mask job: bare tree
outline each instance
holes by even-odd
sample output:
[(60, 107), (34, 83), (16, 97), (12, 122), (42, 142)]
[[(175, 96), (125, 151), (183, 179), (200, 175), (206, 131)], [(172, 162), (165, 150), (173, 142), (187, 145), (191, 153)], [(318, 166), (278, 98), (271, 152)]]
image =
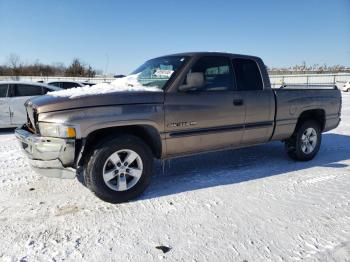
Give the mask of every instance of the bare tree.
[(15, 68), (19, 66), (20, 64), (20, 58), (17, 54), (11, 53), (8, 58), (8, 63), (10, 67)]
[(91, 65), (87, 65), (82, 62), (77, 58), (73, 59), (71, 65), (67, 68), (64, 64), (60, 63), (55, 63), (51, 65), (40, 63), (38, 59), (34, 63), (28, 64), (23, 64), (20, 58), (17, 54), (11, 53), (8, 57), (6, 64), (0, 66), (0, 75), (5, 76), (14, 76), (17, 78), (20, 76), (71, 76), (94, 77), (96, 74), (96, 70), (91, 67)]
[(66, 70), (66, 76), (83, 76), (84, 74), (84, 67), (82, 63), (78, 58), (74, 58), (71, 64)]
[(89, 64), (87, 71), (86, 72), (86, 76), (89, 77), (95, 77), (96, 73), (96, 72)]
[(288, 67), (284, 67), (276, 68), (274, 67), (269, 69), (270, 74), (282, 74), (303, 73), (331, 73), (346, 72), (350, 72), (350, 68), (342, 65), (338, 65), (328, 66), (327, 64), (319, 65), (320, 64), (315, 64), (311, 66), (307, 65), (305, 61), (300, 65), (296, 65)]
[(10, 68), (11, 68), (13, 73), (12, 74), (13, 76), (17, 76), (21, 75), (21, 67), (20, 58), (17, 54), (11, 53), (8, 58), (8, 64)]
[(87, 66), (77, 58), (74, 58), (70, 66), (66, 69), (65, 75), (68, 76), (73, 76), (89, 77), (93, 77), (96, 75), (96, 71), (92, 69), (93, 68), (89, 65)]

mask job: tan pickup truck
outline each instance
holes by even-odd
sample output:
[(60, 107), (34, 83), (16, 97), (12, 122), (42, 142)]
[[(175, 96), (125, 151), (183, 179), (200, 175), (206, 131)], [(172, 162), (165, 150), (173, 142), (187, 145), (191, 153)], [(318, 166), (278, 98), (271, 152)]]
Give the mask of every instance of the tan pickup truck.
[[(170, 55), (149, 60), (128, 76), (116, 83), (97, 85), (87, 88), (70, 89), (56, 92), (30, 100), (26, 104), (28, 123), (16, 130), (16, 135), (33, 168), (40, 174), (51, 177), (74, 178), (78, 170), (82, 170), (86, 185), (101, 199), (115, 203), (122, 202), (135, 198), (145, 190), (150, 181), (153, 170), (154, 158), (164, 159), (208, 151), (251, 146), (275, 140), (284, 141), (287, 154), (294, 159), (304, 161), (313, 159), (320, 149), (322, 133), (337, 127), (340, 121), (341, 105), (341, 93), (336, 87), (284, 87), (272, 90), (264, 62), (259, 57), (224, 53), (199, 52)], [(114, 88), (123, 81), (124, 89)]]

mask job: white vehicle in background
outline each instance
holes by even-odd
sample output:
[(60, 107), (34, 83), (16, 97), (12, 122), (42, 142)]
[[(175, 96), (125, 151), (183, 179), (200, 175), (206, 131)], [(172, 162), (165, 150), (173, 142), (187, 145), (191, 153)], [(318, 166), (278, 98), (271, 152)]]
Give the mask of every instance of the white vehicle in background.
[(340, 89), (345, 92), (350, 92), (350, 81), (347, 81), (343, 86), (342, 85)]
[(6, 128), (15, 127), (24, 124), (27, 120), (26, 111), (24, 105), (25, 101), (31, 98), (36, 96), (40, 96), (46, 94), (47, 92), (61, 90), (61, 88), (44, 84), (31, 82), (11, 81), (0, 81), (0, 128)]
[(53, 81), (46, 83), (49, 85), (58, 87), (62, 89), (67, 89), (75, 87), (80, 87), (88, 85), (89, 86), (95, 85), (95, 83), (88, 82), (70, 81)]

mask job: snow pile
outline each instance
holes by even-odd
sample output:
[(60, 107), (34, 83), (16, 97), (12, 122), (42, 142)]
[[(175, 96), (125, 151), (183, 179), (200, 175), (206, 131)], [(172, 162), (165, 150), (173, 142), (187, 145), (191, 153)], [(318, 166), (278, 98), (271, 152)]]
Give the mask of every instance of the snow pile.
[(109, 93), (131, 91), (143, 91), (158, 92), (162, 92), (162, 90), (155, 86), (145, 86), (141, 84), (138, 80), (139, 74), (135, 74), (124, 77), (116, 79), (110, 83), (100, 83), (92, 86), (88, 86), (78, 87), (57, 91), (47, 93), (48, 95), (58, 97), (64, 97), (75, 98), (94, 95), (100, 95)]

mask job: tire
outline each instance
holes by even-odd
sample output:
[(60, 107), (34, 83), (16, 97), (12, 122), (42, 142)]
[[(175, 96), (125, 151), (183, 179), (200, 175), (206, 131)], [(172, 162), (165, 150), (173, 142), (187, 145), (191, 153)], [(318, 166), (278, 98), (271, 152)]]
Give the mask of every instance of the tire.
[[(85, 163), (84, 170), (84, 178), (86, 186), (99, 198), (110, 203), (122, 203), (133, 199), (139, 196), (146, 188), (149, 184), (151, 176), (153, 172), (153, 156), (151, 151), (142, 139), (131, 135), (121, 135), (119, 136), (106, 139), (95, 147), (90, 156)], [(131, 159), (128, 166), (124, 165), (128, 159)], [(133, 162), (132, 159), (136, 154), (137, 156)]]
[[(306, 120), (299, 124), (298, 124), (296, 129), (292, 137), (285, 141), (285, 146), (287, 153), (289, 157), (295, 160), (304, 161), (308, 161), (314, 158), (318, 152), (321, 144), (322, 137), (321, 130), (320, 126), (318, 122), (313, 120)], [(308, 136), (309, 132), (311, 134)]]

